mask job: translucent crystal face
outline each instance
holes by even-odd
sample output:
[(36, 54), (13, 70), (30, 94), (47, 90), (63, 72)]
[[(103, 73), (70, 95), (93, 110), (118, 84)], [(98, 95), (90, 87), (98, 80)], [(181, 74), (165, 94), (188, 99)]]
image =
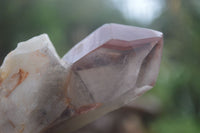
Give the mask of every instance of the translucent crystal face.
[[(130, 91), (132, 91), (145, 85), (153, 86), (155, 81), (147, 79), (146, 80), (144, 75), (147, 75), (153, 71), (156, 73), (156, 69), (157, 69), (156, 65), (152, 66), (148, 63), (154, 59), (154, 49), (156, 49), (158, 42), (157, 40), (152, 41), (148, 41), (136, 42), (132, 41), (132, 42), (116, 40), (111, 40), (95, 50), (85, 56), (75, 63), (72, 68), (73, 72), (72, 81), (70, 86), (73, 90), (69, 89), (69, 96), (73, 96), (73, 93), (77, 93), (78, 90), (83, 90), (79, 97), (89, 97), (87, 103), (105, 103), (109, 101), (116, 100), (121, 96), (124, 95)], [(72, 101), (73, 104), (77, 106), (84, 104), (83, 100), (79, 101)], [(151, 66), (151, 71), (147, 71), (144, 73), (145, 70), (150, 68)], [(73, 82), (75, 78), (80, 79), (75, 82)], [(142, 79), (145, 82), (141, 82), (141, 77)]]

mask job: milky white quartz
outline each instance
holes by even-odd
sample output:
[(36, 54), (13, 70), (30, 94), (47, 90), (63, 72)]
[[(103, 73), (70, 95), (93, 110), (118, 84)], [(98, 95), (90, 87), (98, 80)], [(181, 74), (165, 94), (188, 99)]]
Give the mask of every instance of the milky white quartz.
[(60, 59), (47, 35), (43, 34), (24, 42), (19, 43), (16, 49), (7, 55), (0, 69), (0, 133), (64, 133), (73, 131), (81, 127), (103, 115), (133, 101), (137, 97), (142, 95), (143, 93), (152, 88), (155, 83), (159, 71), (159, 67), (162, 53), (162, 33), (153, 30), (116, 24), (106, 24), (99, 28), (75, 46), (61, 59)]
[(66, 87), (66, 79), (68, 74), (68, 70), (65, 64), (61, 61), (56, 52), (51, 42), (46, 34), (44, 34), (33, 38), (25, 42), (19, 43), (16, 49), (8, 54), (3, 63), (0, 69), (0, 77), (1, 81), (0, 92), (0, 133), (38, 133), (44, 128), (55, 120), (64, 110), (67, 106), (65, 93)]

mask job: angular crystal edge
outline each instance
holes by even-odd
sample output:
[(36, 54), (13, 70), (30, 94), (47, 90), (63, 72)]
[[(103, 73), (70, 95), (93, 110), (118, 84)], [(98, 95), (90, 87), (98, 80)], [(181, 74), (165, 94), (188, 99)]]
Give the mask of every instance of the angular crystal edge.
[(136, 27), (132, 26), (123, 25), (119, 24), (112, 23), (108, 24), (105, 24), (100, 27), (89, 35), (84, 39), (74, 46), (69, 52), (64, 55), (62, 59), (72, 64), (76, 62), (89, 53), (101, 46), (107, 42), (111, 40), (115, 40), (116, 39), (126, 41), (134, 41), (138, 40), (151, 39), (153, 38), (158, 40), (158, 41), (162, 39), (163, 34), (161, 32), (149, 29)]

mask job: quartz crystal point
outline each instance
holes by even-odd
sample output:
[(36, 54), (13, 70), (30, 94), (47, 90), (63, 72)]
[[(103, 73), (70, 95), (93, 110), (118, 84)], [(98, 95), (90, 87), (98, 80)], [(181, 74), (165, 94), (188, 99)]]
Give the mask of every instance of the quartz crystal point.
[(3, 64), (0, 69), (0, 133), (68, 133), (77, 129), (85, 125), (103, 115), (133, 101), (137, 97), (153, 87), (155, 83), (158, 74), (162, 51), (162, 33), (153, 30), (135, 27), (116, 24), (106, 24), (99, 28), (75, 46), (61, 59), (59, 57), (56, 52), (47, 35), (41, 35), (25, 42), (19, 43), (17, 48), (6, 57)]
[(62, 112), (66, 109), (68, 105), (66, 101), (66, 97), (64, 92), (66, 91), (66, 81), (68, 73), (69, 66), (67, 67), (59, 58), (54, 48), (47, 35), (45, 34), (33, 38), (25, 42), (19, 43), (16, 49), (8, 54), (3, 63), (0, 69), (0, 133), (38, 133), (45, 128), (62, 114)]
[[(162, 51), (163, 40), (162, 39), (162, 33), (160, 32), (148, 29), (116, 24), (105, 24), (76, 45), (63, 57), (63, 60), (72, 65), (70, 83), (67, 92), (68, 96), (71, 100), (71, 104), (76, 108), (78, 108), (78, 113), (84, 115), (78, 115), (74, 117), (74, 119), (67, 120), (58, 126), (54, 126), (51, 133), (71, 131), (75, 130), (78, 126), (82, 126), (105, 114), (133, 101), (134, 99), (153, 87), (156, 81), (159, 70)], [(92, 111), (87, 112), (87, 109), (92, 109), (96, 108)]]

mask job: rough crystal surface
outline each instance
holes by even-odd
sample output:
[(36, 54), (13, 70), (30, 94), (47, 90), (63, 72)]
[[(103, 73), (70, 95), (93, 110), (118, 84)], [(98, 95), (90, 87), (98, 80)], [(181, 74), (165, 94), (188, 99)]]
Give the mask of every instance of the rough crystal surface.
[(47, 126), (51, 123), (66, 109), (67, 105), (65, 101), (65, 96), (64, 92), (66, 87), (65, 86), (67, 72), (66, 68), (59, 58), (47, 35), (44, 34), (37, 37), (31, 39), (25, 42), (19, 43), (17, 48), (9, 54), (5, 59), (0, 69), (1, 86), (0, 87), (0, 133), (16, 133), (20, 132), (27, 133), (38, 133), (42, 129)]

